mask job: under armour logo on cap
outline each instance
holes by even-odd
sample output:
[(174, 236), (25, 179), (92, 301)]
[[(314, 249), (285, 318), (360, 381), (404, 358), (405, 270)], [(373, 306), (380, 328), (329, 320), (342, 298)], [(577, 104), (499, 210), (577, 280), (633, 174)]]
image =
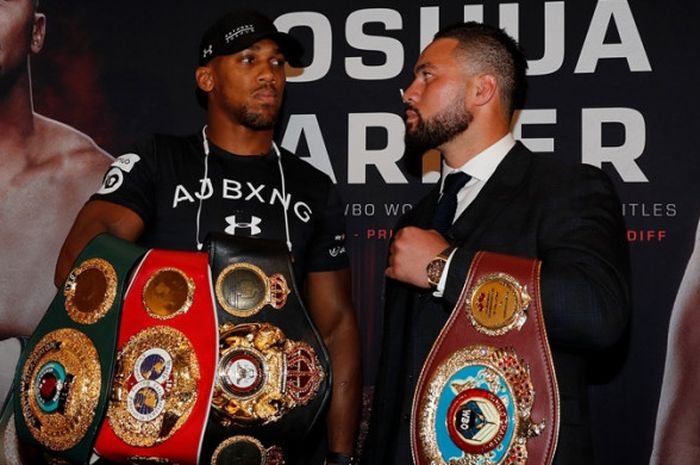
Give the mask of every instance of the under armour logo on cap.
[(203, 66), (216, 57), (237, 53), (264, 39), (271, 39), (278, 44), (287, 61), (293, 66), (301, 66), (300, 60), (303, 50), (301, 43), (285, 32), (280, 32), (271, 20), (257, 11), (243, 9), (230, 12), (220, 18), (203, 34), (200, 44), (199, 66)]

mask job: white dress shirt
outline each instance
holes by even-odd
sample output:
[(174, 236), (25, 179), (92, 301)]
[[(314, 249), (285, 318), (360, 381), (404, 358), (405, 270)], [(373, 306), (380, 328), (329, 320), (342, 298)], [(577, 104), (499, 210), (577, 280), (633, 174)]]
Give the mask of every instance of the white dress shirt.
[[(441, 196), (445, 177), (453, 172), (462, 171), (472, 177), (457, 194), (458, 203), (453, 223), (466, 209), (472, 203), (498, 166), (515, 144), (515, 140), (512, 133), (508, 133), (501, 139), (481, 152), (457, 169), (451, 168), (442, 161), (440, 194)], [(447, 262), (437, 287), (433, 294), (437, 297), (441, 297), (444, 291), (449, 268), (454, 251), (448, 257)]]

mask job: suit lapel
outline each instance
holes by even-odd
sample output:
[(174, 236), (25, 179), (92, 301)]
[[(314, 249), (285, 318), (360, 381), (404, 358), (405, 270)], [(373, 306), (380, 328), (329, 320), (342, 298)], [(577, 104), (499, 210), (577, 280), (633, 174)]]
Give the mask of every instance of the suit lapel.
[(459, 217), (446, 235), (449, 242), (463, 245), (474, 242), (483, 232), (487, 230), (494, 219), (503, 211), (505, 206), (510, 203), (519, 190), (532, 159), (533, 154), (518, 141), (503, 160), (476, 198)]

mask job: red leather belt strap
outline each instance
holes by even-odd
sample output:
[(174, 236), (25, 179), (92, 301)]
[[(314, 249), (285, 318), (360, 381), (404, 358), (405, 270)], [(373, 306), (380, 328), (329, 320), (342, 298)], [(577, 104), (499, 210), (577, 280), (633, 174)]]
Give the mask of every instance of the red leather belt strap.
[(551, 464), (556, 447), (559, 425), (559, 399), (556, 379), (542, 312), (539, 283), (540, 261), (485, 252), (479, 252), (475, 257), (457, 303), (426, 359), (414, 394), (411, 430), (412, 453), (416, 465), (446, 464), (453, 459), (490, 453), (497, 454), (493, 463), (504, 464)]
[(218, 355), (217, 345), (218, 335), (216, 316), (213, 306), (211, 281), (207, 253), (170, 251), (154, 249), (150, 251), (137, 271), (125, 298), (118, 340), (118, 358), (112, 394), (106, 420), (99, 433), (95, 448), (99, 456), (120, 463), (143, 457), (168, 459), (170, 463), (196, 463), (207, 418)]

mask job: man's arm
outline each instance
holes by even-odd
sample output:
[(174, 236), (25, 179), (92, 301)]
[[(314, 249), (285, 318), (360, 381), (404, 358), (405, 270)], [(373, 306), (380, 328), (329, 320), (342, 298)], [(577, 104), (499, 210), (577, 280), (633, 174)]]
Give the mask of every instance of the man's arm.
[(697, 355), (700, 349), (700, 223), (698, 223), (694, 250), (689, 260), (674, 303), (669, 326), (666, 359), (655, 430), (654, 445), (650, 464), (655, 465), (675, 463), (682, 464), (700, 463), (700, 417), (692, 406), (696, 406), (700, 400), (700, 368), (697, 363)]
[(73, 225), (61, 248), (55, 269), (54, 282), (57, 287), (63, 283), (69, 272), (75, 260), (88, 242), (101, 233), (108, 233), (125, 240), (133, 241), (139, 237), (143, 231), (144, 224), (140, 216), (130, 209), (107, 201), (94, 200), (87, 202), (79, 212)]
[[(540, 221), (536, 242), (522, 247), (531, 246), (531, 254), (542, 261), (541, 288), (544, 315), (550, 342), (561, 347), (594, 350), (606, 348), (618, 341), (629, 319), (629, 267), (624, 225), (620, 205), (609, 180), (597, 171), (587, 167), (573, 173), (549, 192), (550, 198)], [(449, 244), (436, 231), (407, 227), (398, 231), (391, 246), (387, 276), (423, 288), (428, 288), (426, 269), (428, 262)], [(452, 256), (443, 297), (451, 306), (456, 303), (476, 250), (459, 246)], [(503, 248), (517, 248), (517, 244), (506, 244)], [(501, 253), (505, 250), (490, 250)]]
[(336, 271), (308, 273), (306, 288), (306, 302), (312, 318), (321, 335), (330, 355), (333, 373), (332, 393), (330, 406), (327, 417), (328, 447), (331, 451), (352, 455), (358, 423), (362, 384), (358, 326), (351, 299), (351, 282), (349, 268)]

